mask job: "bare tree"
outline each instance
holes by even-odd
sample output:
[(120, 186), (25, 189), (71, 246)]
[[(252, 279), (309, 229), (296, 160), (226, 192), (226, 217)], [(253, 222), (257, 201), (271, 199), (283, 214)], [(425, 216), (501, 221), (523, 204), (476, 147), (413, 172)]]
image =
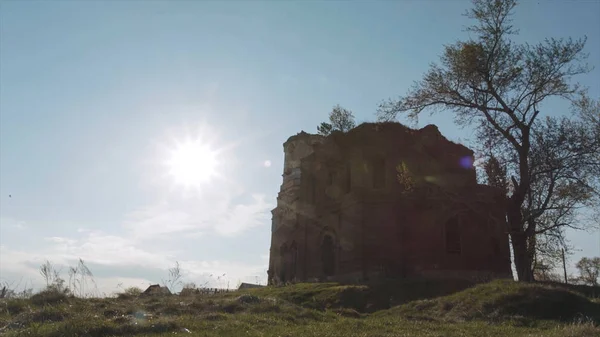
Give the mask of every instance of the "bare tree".
[[(563, 193), (571, 193), (571, 211), (581, 205), (581, 198), (587, 189), (582, 186), (592, 187), (594, 178), (589, 174), (599, 162), (593, 162), (589, 152), (596, 144), (587, 140), (585, 149), (562, 142), (546, 142), (546, 137), (555, 135), (549, 128), (555, 122), (562, 125), (565, 120), (540, 121), (542, 103), (553, 97), (575, 100), (584, 96), (583, 88), (569, 82), (573, 76), (585, 73), (591, 69), (583, 62), (587, 56), (583, 52), (586, 39), (548, 39), (535, 45), (514, 43), (510, 37), (518, 32), (511, 24), (511, 16), (517, 4), (515, 0), (473, 0), (473, 6), (466, 15), (477, 22), (468, 29), (476, 38), (446, 46), (439, 64), (432, 65), (421, 81), (417, 82), (405, 96), (381, 104), (378, 113), (380, 120), (392, 120), (402, 113), (416, 120), (423, 111), (452, 111), (458, 124), (463, 126), (476, 125), (477, 142), (488, 158), (494, 157), (506, 173), (507, 188), (506, 215), (518, 278), (523, 281), (533, 281), (532, 264), (533, 256), (531, 248), (540, 232), (559, 228), (564, 223), (559, 216), (556, 222), (541, 223), (541, 217), (550, 209), (557, 207)], [(564, 151), (553, 157), (546, 151), (551, 144), (561, 144)], [(564, 134), (577, 140), (576, 133), (583, 140), (586, 136), (577, 132), (572, 124)], [(563, 165), (561, 160), (579, 162), (579, 166)], [(533, 190), (534, 185), (546, 190), (542, 195)], [(574, 212), (568, 211), (562, 218)]]
[(600, 257), (588, 258), (584, 257), (576, 264), (576, 268), (580, 271), (580, 280), (587, 284), (594, 286), (598, 286), (598, 279), (600, 276)]
[(167, 280), (163, 280), (163, 284), (167, 287), (168, 287), (171, 292), (174, 293), (174, 288), (177, 286), (182, 284), (181, 280), (183, 276), (181, 267), (178, 261), (176, 261), (174, 267), (173, 267), (168, 270), (169, 274), (169, 278)]
[(318, 133), (325, 136), (329, 135), (333, 131), (339, 131), (346, 132), (350, 130), (355, 127), (355, 119), (352, 111), (346, 109), (342, 107), (338, 104), (339, 105), (334, 106), (332, 110), (329, 115), (329, 123), (325, 122), (321, 123), (317, 128)]

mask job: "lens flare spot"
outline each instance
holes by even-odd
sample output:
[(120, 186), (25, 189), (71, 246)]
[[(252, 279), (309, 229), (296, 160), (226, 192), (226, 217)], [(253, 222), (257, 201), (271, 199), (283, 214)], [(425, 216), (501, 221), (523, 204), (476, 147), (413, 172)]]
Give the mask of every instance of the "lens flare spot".
[(472, 169), (473, 167), (473, 158), (469, 156), (465, 156), (461, 158), (459, 163), (462, 168), (467, 169)]

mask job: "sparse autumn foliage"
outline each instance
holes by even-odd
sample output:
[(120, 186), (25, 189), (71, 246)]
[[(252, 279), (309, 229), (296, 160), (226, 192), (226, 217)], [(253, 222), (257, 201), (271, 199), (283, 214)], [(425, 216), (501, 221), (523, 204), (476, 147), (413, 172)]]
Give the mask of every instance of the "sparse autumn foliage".
[[(598, 186), (598, 180), (600, 144), (597, 129), (591, 128), (590, 123), (579, 123), (586, 118), (591, 121), (598, 120), (598, 111), (585, 95), (585, 90), (571, 82), (572, 77), (589, 71), (583, 51), (586, 39), (547, 39), (537, 44), (516, 44), (511, 38), (518, 31), (511, 25), (511, 16), (517, 2), (513, 0), (473, 0), (473, 7), (465, 14), (477, 23), (468, 28), (474, 38), (446, 46), (439, 63), (433, 64), (423, 77), (402, 97), (381, 104), (378, 113), (380, 120), (391, 120), (403, 113), (415, 120), (424, 110), (452, 112), (458, 125), (475, 125), (478, 149), (488, 156), (487, 170), (489, 183), (507, 190), (506, 213), (518, 278), (523, 281), (533, 281), (532, 265), (536, 249), (536, 235), (564, 236), (565, 226), (580, 228), (574, 222), (578, 209), (597, 201), (594, 192)], [(579, 103), (574, 106), (582, 112), (573, 118), (539, 118), (543, 105), (551, 97), (563, 98)]]
[(534, 265), (533, 271), (536, 281), (549, 282), (564, 282), (563, 278), (559, 274), (554, 272), (555, 266), (551, 264), (548, 264), (543, 261), (536, 261)]
[(588, 258), (584, 257), (576, 264), (576, 268), (580, 271), (580, 278), (584, 283), (595, 286), (599, 285), (598, 280), (600, 276), (600, 257)]
[(484, 163), (483, 168), (485, 172), (486, 176), (487, 184), (494, 187), (498, 188), (506, 194), (508, 193), (508, 185), (506, 169), (499, 161), (494, 155), (490, 155), (488, 160)]
[(143, 290), (138, 287), (133, 286), (125, 289), (123, 292), (125, 294), (133, 296), (138, 296), (143, 293)]
[(403, 161), (402, 163), (396, 166), (397, 175), (397, 179), (400, 184), (404, 187), (403, 193), (409, 193), (414, 191), (415, 187), (415, 181), (413, 176), (408, 167)]
[(350, 130), (355, 127), (355, 120), (352, 111), (348, 110), (344, 108), (339, 105), (335, 105), (329, 115), (329, 123), (323, 121), (317, 128), (318, 134), (326, 136), (330, 134), (333, 131), (339, 131), (346, 132)]

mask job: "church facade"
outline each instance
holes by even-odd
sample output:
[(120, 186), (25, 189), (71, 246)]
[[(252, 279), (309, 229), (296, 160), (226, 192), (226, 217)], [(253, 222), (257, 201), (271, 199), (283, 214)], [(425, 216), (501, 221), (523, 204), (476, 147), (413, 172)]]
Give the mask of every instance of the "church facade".
[(326, 137), (302, 132), (289, 138), (284, 144), (285, 154), (283, 180), (272, 215), (271, 247), (268, 274), (269, 284), (323, 280), (358, 282), (376, 279), (413, 277), (512, 278), (509, 244), (504, 215), (502, 193), (494, 188), (477, 183), (473, 162), (473, 150), (447, 140), (433, 124), (417, 130), (408, 128), (398, 123), (365, 123), (345, 133), (335, 132)]

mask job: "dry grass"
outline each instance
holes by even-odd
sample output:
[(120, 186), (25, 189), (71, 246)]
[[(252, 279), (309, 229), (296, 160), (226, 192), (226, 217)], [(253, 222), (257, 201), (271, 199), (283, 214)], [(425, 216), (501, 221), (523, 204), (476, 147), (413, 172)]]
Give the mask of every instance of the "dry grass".
[[(597, 324), (600, 317), (598, 309), (599, 303), (572, 289), (550, 285), (525, 285), (512, 282), (492, 282), (446, 296), (437, 296), (440, 290), (426, 292), (426, 286), (413, 284), (413, 291), (407, 288), (408, 284), (385, 284), (366, 286), (347, 286), (336, 284), (300, 284), (286, 287), (251, 289), (245, 291), (212, 295), (164, 296), (126, 296), (119, 298), (89, 299), (44, 295), (35, 300), (29, 299), (3, 300), (0, 304), (0, 335), (13, 336), (171, 336), (175, 333), (193, 336), (551, 336), (600, 336)], [(413, 300), (414, 294), (420, 292), (427, 300)], [(386, 309), (392, 301), (405, 303)]]

